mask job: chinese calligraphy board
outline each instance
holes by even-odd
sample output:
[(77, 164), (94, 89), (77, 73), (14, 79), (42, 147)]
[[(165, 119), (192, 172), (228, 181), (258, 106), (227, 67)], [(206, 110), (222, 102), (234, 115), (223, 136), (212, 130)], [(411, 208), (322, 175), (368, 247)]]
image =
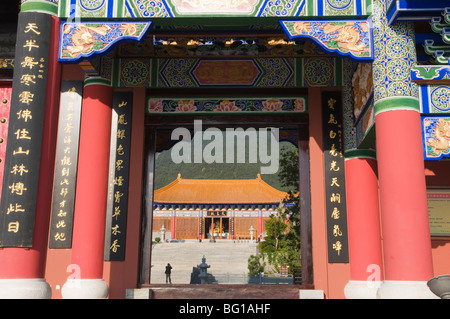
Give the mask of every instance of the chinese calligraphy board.
[(132, 92), (115, 92), (113, 98), (113, 111), (111, 141), (110, 171), (108, 195), (107, 214), (105, 237), (105, 244), (104, 259), (110, 261), (123, 261), (125, 257), (126, 233), (128, 198), (129, 172), (129, 168), (131, 141), (131, 133), (132, 111), (133, 97)]
[(47, 14), (34, 12), (21, 12), (18, 18), (15, 64), (11, 102), (10, 120), (8, 132), (8, 142), (5, 159), (5, 171), (3, 183), (0, 211), (0, 247), (32, 247), (33, 241), (34, 225), (38, 192), (39, 173), (46, 95), (48, 62), (51, 27), (51, 16)]
[(77, 167), (82, 98), (83, 83), (80, 81), (62, 81), (61, 88), (60, 109), (55, 169), (52, 211), (50, 229), (49, 248), (54, 249), (71, 249), (75, 196)]
[(207, 211), (207, 216), (210, 217), (217, 217), (228, 216), (228, 212), (226, 211)]
[(347, 225), (346, 202), (345, 178), (343, 133), (342, 114), (342, 98), (340, 92), (322, 92), (323, 143), (325, 182), (326, 214), (327, 218), (328, 263), (348, 263), (348, 240)]

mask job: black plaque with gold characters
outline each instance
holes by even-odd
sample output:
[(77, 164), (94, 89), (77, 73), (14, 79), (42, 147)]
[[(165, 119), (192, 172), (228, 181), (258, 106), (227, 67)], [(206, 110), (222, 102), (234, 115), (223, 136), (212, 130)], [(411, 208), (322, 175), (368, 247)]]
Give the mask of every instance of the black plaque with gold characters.
[(50, 227), (49, 248), (54, 249), (71, 249), (74, 211), (77, 167), (82, 100), (83, 81), (63, 81), (61, 85), (60, 107), (57, 146), (54, 180), (54, 184), (52, 210)]
[(115, 92), (113, 98), (113, 110), (111, 140), (110, 170), (106, 226), (105, 237), (105, 246), (104, 259), (110, 261), (121, 261), (125, 259), (126, 232), (127, 220), (128, 197), (129, 175), (130, 150), (131, 146), (131, 130), (132, 112), (133, 96), (132, 92)]
[(32, 247), (34, 226), (39, 177), (39, 173), (46, 95), (50, 35), (51, 31), (51, 16), (43, 13), (29, 12), (24, 12), (19, 14), (18, 20), (15, 63), (11, 102), (10, 119), (5, 160), (5, 166), (0, 211), (0, 247)]
[(325, 191), (327, 226), (328, 258), (328, 263), (348, 263), (349, 258), (348, 253), (348, 242), (347, 223), (346, 200), (345, 173), (345, 168), (343, 135), (342, 114), (342, 98), (340, 92), (322, 92), (323, 140), (324, 164), (325, 182)]
[(226, 211), (207, 211), (207, 216), (210, 217), (224, 217), (228, 216), (228, 212)]

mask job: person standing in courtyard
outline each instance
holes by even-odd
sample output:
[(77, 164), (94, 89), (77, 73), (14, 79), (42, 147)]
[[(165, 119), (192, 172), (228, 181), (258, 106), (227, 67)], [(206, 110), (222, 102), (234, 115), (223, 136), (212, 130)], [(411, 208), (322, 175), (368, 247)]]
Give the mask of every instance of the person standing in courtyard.
[(166, 284), (169, 283), (171, 284), (172, 283), (171, 280), (171, 271), (172, 267), (169, 262), (165, 268), (166, 280)]

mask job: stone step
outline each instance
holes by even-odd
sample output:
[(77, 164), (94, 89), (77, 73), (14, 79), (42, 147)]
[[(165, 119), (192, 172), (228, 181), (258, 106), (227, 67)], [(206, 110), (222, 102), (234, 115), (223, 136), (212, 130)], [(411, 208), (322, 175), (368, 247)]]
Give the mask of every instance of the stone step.
[(247, 282), (248, 264), (248, 258), (252, 255), (257, 255), (258, 244), (249, 242), (245, 243), (239, 243), (227, 240), (213, 242), (205, 241), (201, 242), (195, 241), (189, 241), (170, 243), (161, 243), (155, 244), (152, 248), (152, 257), (151, 280), (151, 284), (165, 283), (165, 267), (169, 262), (172, 267), (171, 283), (184, 284), (190, 284), (192, 269), (201, 263), (204, 255), (206, 262), (209, 265), (208, 272), (217, 277), (220, 283), (243, 283)]
[(191, 285), (187, 286), (179, 285), (151, 285), (146, 289), (149, 289), (149, 298), (152, 299), (299, 299), (300, 290), (307, 287), (294, 285), (238, 285)]

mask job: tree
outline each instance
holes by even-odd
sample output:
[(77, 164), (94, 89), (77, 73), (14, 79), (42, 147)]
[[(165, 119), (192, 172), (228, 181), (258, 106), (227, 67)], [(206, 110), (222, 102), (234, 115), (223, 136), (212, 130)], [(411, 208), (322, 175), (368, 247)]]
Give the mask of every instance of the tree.
[(248, 260), (248, 266), (249, 274), (250, 276), (254, 276), (258, 275), (262, 272), (264, 271), (265, 263), (261, 260), (260, 256), (251, 255)]
[(300, 223), (299, 188), (299, 178), (298, 151), (295, 149), (285, 149), (281, 151), (279, 177), (282, 185), (291, 189), (281, 203), (277, 210), (277, 216), (272, 215), (270, 220), (266, 221), (266, 228), (267, 236), (264, 242), (261, 242), (261, 252), (267, 255), (269, 263), (275, 266), (282, 265), (289, 266), (289, 273), (292, 273), (301, 268), (300, 249)]
[(283, 187), (287, 187), (294, 192), (298, 192), (299, 188), (299, 165), (298, 148), (283, 148), (280, 153), (280, 163), (278, 177)]
[(271, 215), (269, 220), (265, 222), (267, 236), (265, 240), (262, 244), (262, 251), (269, 252), (273, 252), (278, 250), (280, 242), (280, 240), (282, 241), (288, 226), (285, 222), (274, 215)]

